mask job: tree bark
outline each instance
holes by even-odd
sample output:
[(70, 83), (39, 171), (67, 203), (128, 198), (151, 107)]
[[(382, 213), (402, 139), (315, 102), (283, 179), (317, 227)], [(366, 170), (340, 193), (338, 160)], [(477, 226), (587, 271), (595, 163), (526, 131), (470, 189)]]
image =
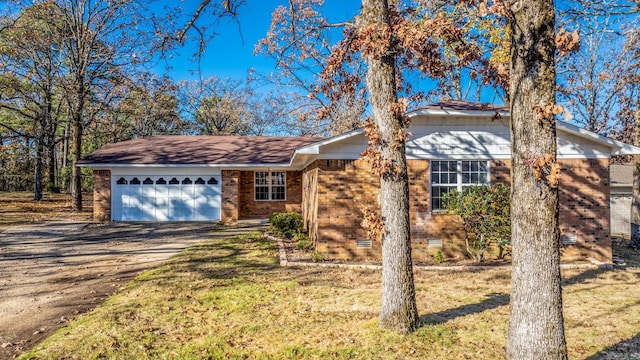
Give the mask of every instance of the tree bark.
[(507, 359), (567, 359), (562, 308), (560, 261), (560, 236), (558, 224), (558, 198), (557, 183), (536, 172), (534, 162), (547, 156), (551, 156), (544, 166), (553, 166), (556, 161), (556, 129), (554, 115), (538, 115), (536, 109), (555, 104), (555, 79), (554, 5), (552, 0), (533, 0), (529, 1), (511, 1), (509, 21), (512, 29), (510, 79), (511, 138), (512, 146), (512, 195), (511, 199), (512, 233), (512, 259), (511, 304), (507, 346)]
[[(404, 123), (401, 116), (390, 109), (398, 102), (396, 79), (396, 66), (394, 53), (391, 44), (383, 56), (369, 55), (365, 59), (367, 65), (366, 80), (374, 122), (376, 123), (381, 140), (380, 152), (383, 159), (390, 161), (394, 170), (383, 173), (380, 180), (380, 197), (381, 213), (384, 223), (384, 234), (382, 246), (382, 301), (379, 319), (380, 327), (407, 333), (415, 330), (418, 320), (411, 255), (408, 178), (404, 141), (398, 141), (395, 137), (399, 132), (404, 130)], [(370, 25), (388, 26), (390, 22), (387, 0), (362, 0), (362, 13), (359, 20), (361, 28)]]
[(82, 130), (81, 114), (74, 114), (73, 125), (72, 124), (73, 132), (73, 156), (71, 165), (72, 169), (71, 194), (72, 192), (72, 209), (75, 211), (82, 211), (82, 182), (80, 169), (77, 164), (81, 158), (82, 144)]
[(80, 168), (78, 167), (78, 163), (81, 159), (82, 149), (83, 127), (82, 116), (84, 112), (84, 98), (85, 90), (83, 85), (84, 83), (84, 77), (78, 74), (77, 81), (79, 82), (78, 87), (76, 108), (72, 117), (73, 146), (72, 171), (71, 187), (72, 199), (72, 209), (75, 211), (82, 211), (82, 182)]
[[(630, 246), (635, 249), (640, 249), (640, 155), (633, 155), (633, 164), (634, 168), (633, 173), (633, 181), (631, 215), (630, 221), (631, 225), (631, 233), (630, 235), (631, 239)], [(636, 105), (636, 109), (634, 114), (635, 122), (635, 131), (634, 146), (640, 146), (640, 93), (639, 91)]]
[(36, 151), (35, 156), (36, 156), (34, 170), (34, 200), (39, 201), (42, 199), (42, 177), (44, 148), (43, 145), (43, 136), (42, 131), (39, 130), (35, 142), (36, 147)]

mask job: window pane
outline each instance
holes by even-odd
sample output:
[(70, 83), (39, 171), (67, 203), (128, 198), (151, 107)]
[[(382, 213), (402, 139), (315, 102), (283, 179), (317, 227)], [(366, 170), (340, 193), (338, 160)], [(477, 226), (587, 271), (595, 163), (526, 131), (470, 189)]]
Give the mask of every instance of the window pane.
[(285, 187), (283, 186), (276, 186), (272, 187), (272, 200), (285, 200)]
[(457, 161), (448, 161), (448, 170), (451, 172), (457, 172)]
[(442, 200), (443, 195), (452, 190), (456, 189), (456, 187), (442, 186), (433, 186), (432, 189), (432, 209), (434, 210), (438, 210), (443, 209), (443, 205)]
[(265, 186), (256, 186), (255, 191), (255, 199), (258, 200), (269, 200), (269, 187)]
[(255, 172), (255, 185), (268, 185), (268, 173), (266, 172)]
[(285, 172), (272, 172), (272, 177), (271, 179), (272, 185), (285, 185)]

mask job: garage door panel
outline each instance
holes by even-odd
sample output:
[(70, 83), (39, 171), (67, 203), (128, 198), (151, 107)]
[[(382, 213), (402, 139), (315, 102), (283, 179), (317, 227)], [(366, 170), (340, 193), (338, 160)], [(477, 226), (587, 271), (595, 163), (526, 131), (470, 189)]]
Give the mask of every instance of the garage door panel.
[(167, 175), (165, 176), (130, 176), (123, 178), (120, 185), (116, 183), (122, 179), (114, 179), (112, 188), (113, 200), (112, 207), (114, 220), (137, 221), (197, 221), (220, 220), (220, 177), (207, 175), (189, 176), (181, 176)]

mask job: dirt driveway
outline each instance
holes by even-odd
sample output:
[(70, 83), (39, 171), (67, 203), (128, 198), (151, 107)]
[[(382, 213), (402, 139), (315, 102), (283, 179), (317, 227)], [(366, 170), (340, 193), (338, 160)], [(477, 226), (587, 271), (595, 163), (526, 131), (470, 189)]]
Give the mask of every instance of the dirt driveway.
[(115, 223), (98, 225), (74, 222), (50, 222), (11, 228), (0, 234), (0, 359), (11, 358), (34, 345), (77, 315), (97, 306), (143, 270), (156, 266), (177, 252), (194, 243), (210, 239), (213, 223), (157, 223), (133, 224)]

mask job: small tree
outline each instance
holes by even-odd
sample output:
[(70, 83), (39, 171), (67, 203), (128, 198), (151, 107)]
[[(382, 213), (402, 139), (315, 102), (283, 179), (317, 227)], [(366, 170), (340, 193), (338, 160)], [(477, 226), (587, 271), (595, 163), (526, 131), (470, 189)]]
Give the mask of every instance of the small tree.
[(444, 195), (445, 206), (449, 213), (461, 217), (465, 233), (466, 252), (478, 262), (483, 262), (485, 252), (495, 245), (498, 249), (498, 258), (502, 258), (508, 253), (510, 246), (511, 229), (510, 208), (510, 188), (501, 184), (497, 184), (489, 186), (472, 186), (460, 192), (453, 190)]

